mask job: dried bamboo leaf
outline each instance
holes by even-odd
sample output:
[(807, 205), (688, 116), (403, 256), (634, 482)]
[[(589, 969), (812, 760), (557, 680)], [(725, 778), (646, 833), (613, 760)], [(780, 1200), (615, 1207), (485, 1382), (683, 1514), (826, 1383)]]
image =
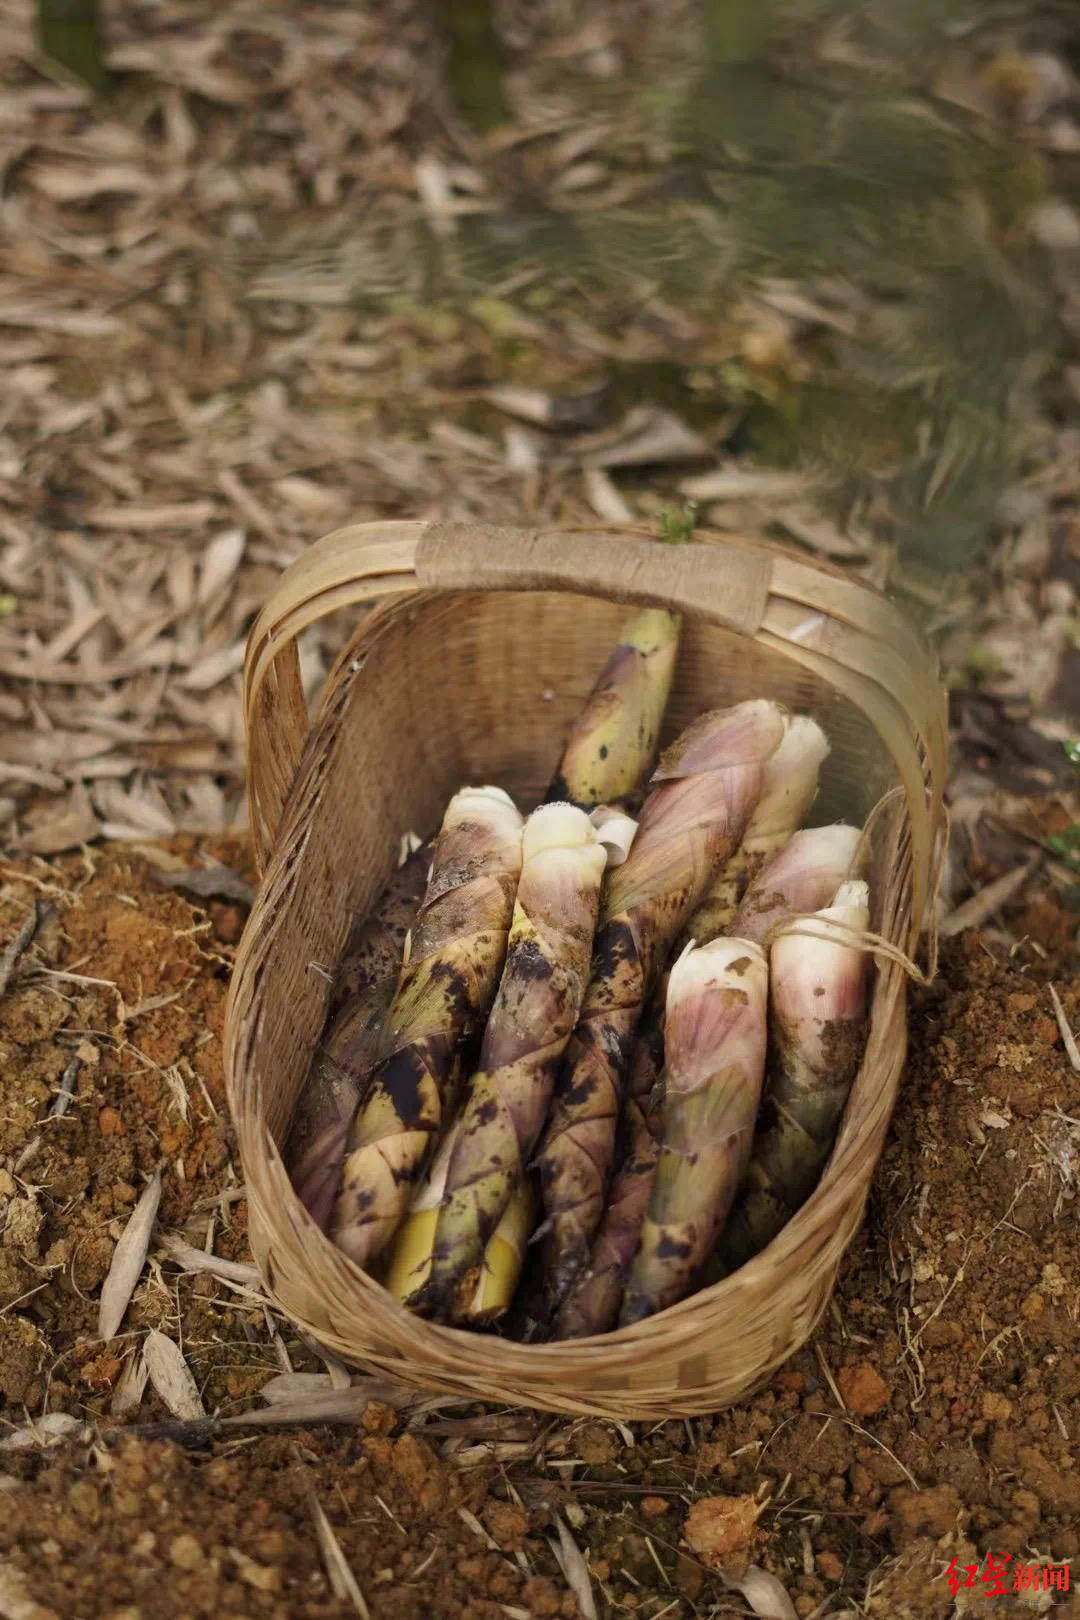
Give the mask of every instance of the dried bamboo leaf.
[(1042, 853), (1037, 853), (1023, 863), (987, 885), (943, 919), (938, 926), (939, 937), (951, 937), (969, 928), (977, 928), (986, 922), (1016, 895), (1028, 880), (1042, 860)]
[(317, 1498), (312, 1494), (309, 1501), (316, 1534), (330, 1583), (336, 1597), (341, 1601), (351, 1601), (361, 1620), (370, 1620), (370, 1613), (366, 1601), (329, 1522)]
[(634, 512), (608, 474), (601, 467), (589, 466), (584, 469), (582, 481), (586, 500), (598, 517), (609, 523), (629, 524), (634, 522)]
[(207, 1417), (194, 1379), (177, 1344), (156, 1329), (148, 1333), (142, 1349), (150, 1381), (169, 1411), (181, 1421), (200, 1421)]
[(110, 1405), (110, 1415), (115, 1418), (122, 1417), (137, 1409), (141, 1402), (149, 1376), (144, 1356), (140, 1349), (129, 1354), (117, 1380)]
[(196, 662), (180, 679), (179, 684), (185, 689), (195, 691), (205, 691), (217, 685), (242, 668), (244, 660), (245, 646), (241, 639), (232, 645), (213, 652)]
[(60, 853), (79, 846), (98, 837), (101, 827), (84, 786), (78, 782), (62, 802), (60, 808), (36, 821), (18, 843), (18, 849), (30, 854), (46, 855)]
[(567, 1526), (558, 1514), (553, 1515), (559, 1541), (550, 1540), (550, 1544), (565, 1578), (575, 1595), (584, 1620), (597, 1620), (597, 1612), (587, 1564), (583, 1554), (575, 1542)]
[(82, 1436), (89, 1433), (89, 1426), (80, 1419), (68, 1413), (56, 1412), (46, 1414), (19, 1428), (13, 1430), (0, 1441), (0, 1450), (20, 1450), (41, 1449), (78, 1435)]
[(256, 1267), (252, 1264), (227, 1260), (196, 1248), (174, 1233), (163, 1233), (160, 1239), (161, 1245), (175, 1263), (187, 1272), (206, 1272), (225, 1280), (236, 1282), (255, 1288), (260, 1287), (260, 1277)]
[(638, 404), (628, 411), (615, 434), (603, 436), (609, 441), (599, 447), (591, 435), (589, 442), (579, 441), (569, 447), (581, 455), (583, 465), (602, 468), (667, 463), (703, 459), (709, 455), (710, 445), (676, 414), (662, 407)]
[(137, 1203), (115, 1248), (109, 1270), (102, 1287), (99, 1303), (98, 1336), (103, 1340), (111, 1339), (118, 1331), (147, 1256), (150, 1239), (160, 1200), (162, 1187), (160, 1169), (148, 1184)]
[(234, 576), (243, 558), (246, 541), (243, 530), (231, 529), (224, 532), (208, 543), (202, 557), (196, 599), (200, 607), (207, 607)]
[(355, 1423), (360, 1421), (368, 1405), (374, 1400), (401, 1410), (416, 1399), (416, 1392), (377, 1378), (361, 1379), (348, 1389), (327, 1389), (269, 1402), (270, 1411), (246, 1414), (242, 1419), (228, 1419), (223, 1421), (261, 1424), (269, 1422), (328, 1422)]
[(720, 1570), (721, 1578), (729, 1589), (740, 1592), (759, 1620), (797, 1620), (796, 1611), (786, 1591), (777, 1578), (758, 1566), (750, 1565), (740, 1577)]
[(280, 1404), (310, 1394), (331, 1392), (332, 1388), (329, 1374), (323, 1373), (290, 1372), (276, 1375), (260, 1388), (259, 1393), (269, 1404)]
[(252, 885), (226, 866), (216, 864), (204, 869), (188, 869), (168, 872), (159, 870), (153, 872), (154, 881), (164, 887), (172, 888), (196, 898), (220, 898), (249, 906), (253, 903), (255, 891)]

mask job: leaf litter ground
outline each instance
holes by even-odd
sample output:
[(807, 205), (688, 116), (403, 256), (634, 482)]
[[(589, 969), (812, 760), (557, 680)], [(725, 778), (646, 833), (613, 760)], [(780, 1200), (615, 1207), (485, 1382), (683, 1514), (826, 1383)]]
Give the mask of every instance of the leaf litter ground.
[[(1064, 61), (987, 21), (958, 53), (943, 33), (912, 74), (853, 33), (840, 52), (901, 98), (924, 87), (1019, 141), (1042, 201), (1019, 226), (1045, 251), (1063, 323), (1051, 396), (1024, 425), (1026, 460), (991, 515), (968, 502), (964, 437), (929, 434), (926, 502), (996, 542), (987, 569), (920, 588), (895, 544), (889, 480), (854, 499), (825, 452), (851, 439), (815, 369), (867, 319), (866, 291), (842, 279), (761, 272), (752, 285), (718, 291), (725, 237), (684, 305), (640, 280), (634, 258), (656, 241), (611, 235), (620, 205), (650, 196), (671, 152), (608, 92), (654, 52), (678, 99), (699, 58), (690, 5), (636, 3), (625, 29), (611, 6), (501, 8), (516, 53), (507, 86), (515, 126), (482, 147), (449, 106), (429, 25), (411, 5), (289, 7), (108, 7), (115, 96), (102, 104), (41, 71), (27, 0), (2, 14), (0, 118), (17, 136), (5, 169), (8, 232), (0, 249), (0, 346), (8, 404), (0, 437), (0, 824), (9, 854), (0, 878), (0, 1412), (3, 1428), (0, 1613), (26, 1620), (372, 1616), (745, 1615), (769, 1598), (778, 1614), (893, 1617), (1016, 1612), (1021, 1600), (947, 1588), (947, 1564), (1038, 1564), (1078, 1557), (1080, 1079), (1068, 1062), (1048, 986), (1075, 1026), (1080, 1000), (1069, 874), (1041, 846), (1077, 818), (1073, 774), (1062, 754), (1080, 693), (1076, 397), (1080, 322), (1074, 215), (1046, 190), (1075, 170), (1080, 92)], [(222, 1087), (220, 1037), (230, 963), (249, 895), (238, 674), (246, 629), (280, 572), (317, 533), (363, 518), (474, 518), (497, 522), (648, 522), (684, 494), (719, 528), (776, 531), (875, 582), (906, 588), (943, 640), (954, 691), (953, 850), (943, 896), (982, 926), (948, 942), (937, 984), (914, 995), (909, 1073), (863, 1226), (816, 1338), (752, 1399), (713, 1420), (646, 1427), (551, 1420), (428, 1400), (324, 1362), (266, 1307), (247, 1254), (244, 1201)], [(630, 277), (613, 308), (562, 283), (553, 307), (507, 253), (484, 259), (471, 297), (427, 297), (417, 234), (470, 248), (523, 180), (532, 197), (568, 210)], [(821, 439), (807, 467), (755, 461), (747, 424), (797, 409)], [(158, 1218), (118, 1283), (115, 1249), (150, 1178), (162, 1172)], [(341, 625), (306, 634), (301, 665), (311, 691), (338, 649)], [(114, 1339), (94, 1338), (108, 1277), (129, 1299)], [(836, 65), (835, 35), (801, 33), (795, 83), (811, 50)], [(892, 423), (868, 449), (873, 473), (893, 467)], [(1007, 903), (992, 886), (1019, 872)]]

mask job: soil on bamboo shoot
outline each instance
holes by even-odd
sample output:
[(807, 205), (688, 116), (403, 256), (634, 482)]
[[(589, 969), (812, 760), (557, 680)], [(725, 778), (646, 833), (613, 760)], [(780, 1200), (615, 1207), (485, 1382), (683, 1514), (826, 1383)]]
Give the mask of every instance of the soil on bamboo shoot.
[(393, 1002), (387, 1014), (370, 1092), (351, 1127), (342, 1184), (333, 1216), (332, 1236), (358, 1264), (369, 1265), (387, 1246), (408, 1210), (414, 1187), (451, 1102), (449, 1088), (461, 1050), (478, 1035), (493, 1000), (502, 966), (521, 864), (522, 816), (502, 789), (462, 789), (449, 804), (436, 845), (430, 877)]
[(588, 814), (568, 804), (547, 804), (534, 811), (524, 826), (521, 872), (504, 970), (484, 1036), (479, 1067), (470, 1079), (449, 1164), (428, 1282), (418, 1306), (440, 1316), (459, 1314), (475, 1289), (471, 1277), (505, 1212), (525, 1182), (527, 1166), (546, 1116), (559, 1063), (578, 1016), (588, 976), (607, 852)]
[(719, 866), (739, 843), (760, 793), (764, 767), (784, 734), (786, 712), (768, 700), (755, 700), (701, 716), (661, 758), (628, 859), (609, 875), (603, 896), (590, 977), (579, 1020), (568, 1044), (538, 1162), (549, 1233), (545, 1273), (548, 1308), (554, 1313), (583, 1269), (602, 1216), (610, 1175), (626, 1065), (638, 1021), (672, 942)]

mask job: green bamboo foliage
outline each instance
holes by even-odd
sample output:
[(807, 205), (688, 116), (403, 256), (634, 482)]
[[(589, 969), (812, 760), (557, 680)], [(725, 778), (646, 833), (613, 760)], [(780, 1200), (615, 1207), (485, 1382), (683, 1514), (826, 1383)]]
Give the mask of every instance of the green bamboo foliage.
[(752, 1135), (763, 1083), (766, 1045), (768, 971), (763, 950), (752, 942), (729, 937), (687, 948), (673, 967), (669, 982), (666, 1013), (666, 1074), (663, 1139), (638, 1250), (630, 1270), (620, 1318), (622, 1325), (634, 1323), (677, 1302), (690, 1291), (722, 1228), (749, 1159)]
[(525, 1180), (526, 1169), (544, 1122), (562, 1055), (577, 1020), (589, 973), (606, 851), (587, 813), (567, 803), (542, 805), (526, 820), (522, 843), (522, 865), (505, 966), (484, 1037), (479, 1066), (469, 1082), (439, 1213), (424, 1308), (443, 1316), (456, 1316), (475, 1293), (477, 1266), (506, 1209)]
[(450, 802), (438, 837), (425, 897), (410, 942), (410, 953), (386, 1019), (369, 1093), (350, 1130), (343, 1178), (330, 1229), (335, 1240), (359, 1265), (369, 1265), (387, 1246), (408, 1209), (412, 1193), (450, 1100), (448, 1090), (460, 1049), (477, 1036), (494, 997), (503, 963), (521, 864), (522, 817), (508, 796), (496, 787), (462, 789)]
[(298, 1101), (283, 1155), (296, 1193), (313, 1218), (325, 1231), (332, 1212), (349, 1126), (369, 1082), (383, 1021), (395, 988), (405, 949), (407, 936), (424, 889), (431, 852), (430, 846), (421, 846), (398, 868), (373, 910), (353, 931), (335, 985), (336, 1013), (318, 1049)]
[(644, 608), (628, 620), (585, 705), (570, 732), (563, 755), (546, 797), (549, 802), (568, 802), (584, 809), (628, 802), (639, 791), (655, 759), (662, 719), (672, 684), (681, 623), (679, 616), (665, 609)]
[(770, 951), (770, 1071), (759, 1125), (754, 1138), (750, 1165), (719, 1247), (719, 1260), (724, 1272), (731, 1272), (766, 1246), (807, 1199), (820, 1178), (865, 1047), (869, 956), (850, 942), (850, 934), (863, 932), (869, 925), (869, 892), (866, 882), (853, 880), (842, 883), (832, 904), (815, 914), (814, 937), (797, 932), (779, 935)]
[(737, 848), (761, 791), (764, 767), (783, 737), (785, 711), (769, 700), (754, 700), (700, 716), (662, 757), (627, 860), (611, 872), (605, 884), (589, 982), (578, 1023), (570, 1039), (538, 1158), (549, 1237), (545, 1271), (548, 1306), (554, 1313), (587, 1262), (592, 1241), (601, 1220), (610, 1175), (627, 1058), (639, 1017), (677, 932), (704, 893), (719, 866)]

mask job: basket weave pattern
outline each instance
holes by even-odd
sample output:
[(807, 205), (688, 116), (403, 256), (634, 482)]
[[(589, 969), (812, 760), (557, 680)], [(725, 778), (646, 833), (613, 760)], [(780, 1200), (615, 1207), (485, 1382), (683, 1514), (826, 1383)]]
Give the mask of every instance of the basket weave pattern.
[[(649, 1418), (712, 1412), (750, 1392), (806, 1341), (827, 1303), (841, 1256), (858, 1228), (897, 1092), (905, 1056), (905, 972), (895, 961), (878, 961), (868, 1044), (830, 1163), (816, 1192), (765, 1251), (730, 1278), (641, 1323), (595, 1339), (531, 1346), (421, 1321), (396, 1304), (319, 1232), (293, 1194), (278, 1151), (325, 1018), (328, 986), (322, 967), (339, 957), (354, 913), (370, 908), (390, 875), (405, 830), (427, 836), (462, 783), (498, 783), (527, 811), (543, 796), (568, 725), (586, 696), (629, 603), (661, 602), (687, 614), (663, 743), (704, 710), (754, 696), (770, 696), (817, 717), (833, 743), (813, 820), (860, 820), (887, 794), (873, 842), (873, 927), (904, 954), (915, 952), (940, 843), (947, 739), (943, 692), (928, 645), (884, 597), (838, 572), (760, 541), (705, 535), (674, 548), (634, 531), (505, 530), (481, 525), (357, 524), (320, 540), (286, 574), (250, 634), (245, 674), (251, 824), (263, 882), (238, 951), (226, 1020), (225, 1069), (248, 1193), (250, 1242), (264, 1282), (284, 1312), (334, 1354), (431, 1390), (572, 1413)], [(296, 637), (317, 618), (363, 602), (372, 608), (339, 657), (310, 724), (301, 689)]]

